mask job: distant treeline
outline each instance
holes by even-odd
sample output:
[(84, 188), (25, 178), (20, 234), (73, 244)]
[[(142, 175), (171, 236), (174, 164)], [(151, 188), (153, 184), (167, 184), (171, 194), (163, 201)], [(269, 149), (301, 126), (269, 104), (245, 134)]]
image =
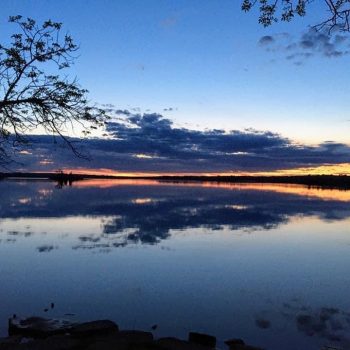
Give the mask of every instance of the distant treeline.
[(296, 184), (314, 187), (331, 188), (350, 190), (350, 176), (344, 175), (312, 175), (290, 176), (147, 176), (143, 177), (127, 176), (98, 175), (82, 174), (77, 174), (60, 172), (50, 173), (22, 173), (15, 172), (13, 173), (0, 173), (0, 180), (7, 178), (36, 179), (49, 179), (63, 185), (72, 184), (73, 182), (88, 179), (151, 179), (163, 181), (180, 182), (205, 182), (228, 183), (264, 183), (287, 184)]
[(350, 189), (350, 176), (342, 175), (301, 175), (299, 176), (164, 176), (158, 177), (158, 179), (168, 181), (197, 181), (206, 182), (229, 183), (263, 183), (286, 184), (296, 184), (314, 187), (331, 188), (346, 189)]

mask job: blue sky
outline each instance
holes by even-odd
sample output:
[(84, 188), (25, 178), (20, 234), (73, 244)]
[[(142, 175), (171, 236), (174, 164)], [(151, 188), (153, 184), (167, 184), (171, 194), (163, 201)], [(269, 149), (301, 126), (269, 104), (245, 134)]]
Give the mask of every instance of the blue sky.
[[(65, 28), (80, 45), (79, 58), (71, 72), (72, 76), (76, 75), (83, 86), (90, 90), (90, 99), (100, 103), (113, 103), (117, 108), (131, 110), (138, 107), (141, 113), (159, 113), (172, 120), (175, 126), (203, 130), (208, 129), (243, 130), (247, 128), (278, 133), (282, 137), (307, 145), (318, 145), (325, 141), (331, 141), (349, 144), (350, 109), (349, 62), (350, 57), (344, 47), (349, 45), (346, 40), (343, 49), (345, 53), (340, 57), (327, 57), (321, 52), (315, 52), (312, 57), (299, 61), (288, 59), (284, 44), (279, 41), (297, 42), (313, 23), (324, 16), (324, 8), (320, 1), (311, 7), (312, 13), (289, 24), (279, 23), (267, 29), (257, 24), (257, 12), (245, 14), (240, 11), (240, 1), (234, 0), (130, 0), (126, 1), (88, 0), (63, 1), (41, 0), (30, 1), (2, 0), (0, 19), (1, 36), (9, 34), (13, 29), (6, 22), (8, 15), (20, 14), (40, 20), (52, 19), (63, 22)], [(263, 36), (271, 36), (275, 41), (275, 47), (258, 44)], [(283, 38), (283, 33), (288, 33), (288, 39)]]

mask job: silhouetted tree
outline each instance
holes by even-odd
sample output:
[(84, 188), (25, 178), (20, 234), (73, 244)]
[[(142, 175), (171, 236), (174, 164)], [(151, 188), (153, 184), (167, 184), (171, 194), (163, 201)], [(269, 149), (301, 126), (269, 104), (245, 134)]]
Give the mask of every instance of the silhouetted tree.
[(307, 11), (312, 3), (322, 4), (325, 5), (325, 19), (319, 23), (315, 24), (313, 27), (318, 30), (324, 29), (331, 33), (333, 29), (337, 28), (338, 30), (343, 31), (350, 32), (350, 0), (316, 0), (318, 1), (310, 0), (244, 0), (242, 3), (242, 10), (248, 12), (255, 6), (259, 6), (260, 13), (259, 18), (259, 23), (266, 27), (280, 20), (289, 22), (296, 16), (302, 17), (306, 15)]
[(49, 20), (40, 25), (30, 18), (24, 19), (20, 16), (11, 16), (8, 21), (19, 26), (19, 32), (11, 36), (10, 44), (0, 44), (0, 164), (12, 160), (7, 150), (9, 145), (16, 147), (29, 142), (28, 133), (37, 128), (48, 134), (61, 137), (77, 156), (84, 157), (68, 137), (68, 131), (78, 124), (83, 126), (83, 134), (88, 135), (93, 130), (103, 125), (107, 117), (104, 111), (88, 104), (86, 97), (87, 90), (81, 88), (75, 79), (71, 81), (63, 73), (65, 69), (69, 68), (76, 58), (75, 54), (78, 48), (69, 34), (60, 34), (62, 24)]

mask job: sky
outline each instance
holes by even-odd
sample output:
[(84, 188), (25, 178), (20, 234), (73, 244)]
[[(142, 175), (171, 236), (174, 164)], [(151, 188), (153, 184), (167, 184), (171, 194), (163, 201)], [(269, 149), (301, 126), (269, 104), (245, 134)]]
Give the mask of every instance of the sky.
[[(257, 11), (246, 14), (240, 10), (240, 0), (130, 0), (126, 1), (96, 0), (55, 1), (51, 0), (1, 0), (0, 39), (4, 40), (16, 29), (7, 23), (8, 16), (19, 14), (43, 21), (49, 18), (63, 23), (63, 30), (67, 30), (80, 46), (78, 59), (70, 71), (72, 78), (77, 77), (81, 85), (89, 90), (89, 99), (95, 103), (113, 105), (119, 118), (124, 118), (131, 129), (116, 120), (106, 127), (113, 140), (100, 138), (82, 143), (93, 159), (89, 162), (79, 160), (44, 137), (38, 137), (33, 144), (33, 149), (24, 151), (19, 157), (21, 170), (88, 169), (106, 169), (113, 172), (194, 173), (266, 172), (306, 168), (308, 172), (321, 168), (323, 172), (350, 173), (350, 142), (349, 138), (350, 116), (349, 82), (350, 34), (336, 33), (330, 37), (313, 31), (308, 27), (327, 15), (322, 1), (315, 2), (304, 19), (297, 18), (291, 23), (277, 23), (266, 29), (257, 23)], [(341, 164), (337, 171), (333, 169), (335, 164)]]

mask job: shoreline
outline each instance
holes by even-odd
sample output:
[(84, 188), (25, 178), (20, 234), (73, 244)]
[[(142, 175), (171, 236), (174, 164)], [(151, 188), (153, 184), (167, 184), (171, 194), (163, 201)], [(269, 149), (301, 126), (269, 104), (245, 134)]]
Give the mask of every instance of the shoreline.
[[(20, 319), (15, 314), (8, 322), (8, 337), (4, 338), (0, 338), (0, 350), (42, 350), (46, 349), (65, 350), (176, 350), (216, 350), (217, 340), (215, 336), (203, 333), (189, 332), (187, 340), (171, 337), (166, 337), (156, 338), (152, 332), (140, 330), (120, 330), (118, 325), (114, 322), (110, 320), (98, 320), (80, 323), (75, 323), (61, 319), (47, 319), (39, 317), (32, 317)], [(229, 350), (265, 350), (262, 348), (245, 344), (244, 340), (237, 338), (233, 338), (224, 341)], [(154, 325), (151, 330), (155, 330), (158, 326)]]
[(46, 172), (38, 173), (15, 172), (11, 173), (0, 173), (0, 181), (8, 179), (15, 180), (48, 180), (57, 182), (62, 185), (72, 185), (74, 182), (94, 179), (99, 180), (152, 180), (164, 182), (201, 182), (224, 183), (234, 184), (243, 183), (285, 184), (297, 185), (301, 185), (315, 188), (326, 189), (350, 190), (350, 176), (346, 175), (304, 175), (282, 176), (234, 176), (146, 176), (122, 176), (100, 175), (65, 173), (54, 173)]

